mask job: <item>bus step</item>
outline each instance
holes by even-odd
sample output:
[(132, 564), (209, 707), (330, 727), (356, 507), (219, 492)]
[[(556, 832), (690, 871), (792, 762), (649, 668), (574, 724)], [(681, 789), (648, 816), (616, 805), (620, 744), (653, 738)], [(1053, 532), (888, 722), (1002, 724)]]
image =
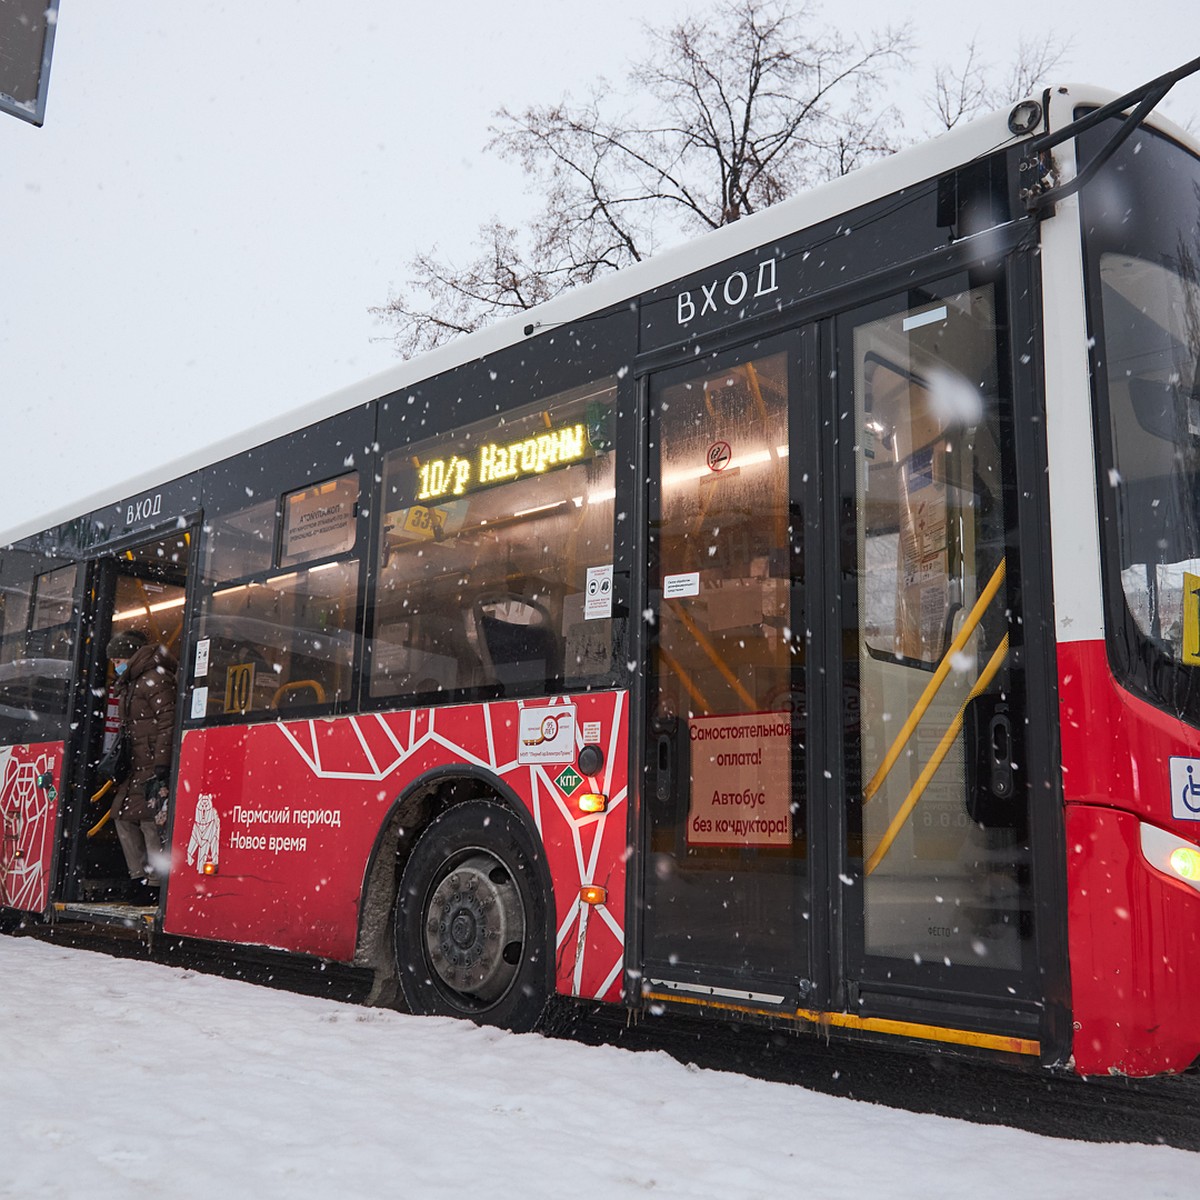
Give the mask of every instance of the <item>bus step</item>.
[(94, 924), (115, 925), (152, 932), (158, 916), (158, 906), (137, 905), (124, 902), (77, 902), (69, 903), (59, 902), (54, 905), (54, 919), (86, 921)]

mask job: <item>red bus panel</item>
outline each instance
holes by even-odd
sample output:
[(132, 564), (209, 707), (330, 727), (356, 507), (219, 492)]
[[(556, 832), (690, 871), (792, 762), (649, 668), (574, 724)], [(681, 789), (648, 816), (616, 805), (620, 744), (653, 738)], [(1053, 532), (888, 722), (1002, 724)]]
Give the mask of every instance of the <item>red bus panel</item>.
[[(525, 703), (515, 701), (187, 731), (182, 740), (172, 847), (172, 875), (163, 927), (171, 934), (262, 945), (350, 962), (355, 952), (360, 904), (370, 857), (394, 802), (427, 773), (459, 770), (492, 778), (519, 799), (541, 837), (553, 886), (557, 936), (557, 987), (561, 993), (611, 1000), (620, 999), (624, 950), (628, 697), (620, 691)], [(579, 747), (598, 743), (606, 760), (599, 776), (586, 780), (574, 766)], [(598, 814), (581, 813), (577, 799), (590, 790), (608, 796), (607, 810)], [(608, 898), (601, 906), (580, 903), (583, 885), (602, 885)]]
[(0, 747), (0, 906), (41, 913), (48, 906), (51, 868), (58, 813), (58, 790), (60, 786), (64, 746), (62, 741)]
[(1076, 1070), (1084, 1074), (1149, 1074), (1184, 1070), (1200, 1055), (1200, 892), (1150, 865), (1140, 849), (1141, 821), (1195, 844), (1200, 841), (1200, 820), (1179, 820), (1173, 813), (1170, 759), (1200, 757), (1200, 736), (1197, 731), (1122, 690), (1113, 679), (1102, 641), (1059, 645), (1061, 730), (1069, 897), (1069, 943)]

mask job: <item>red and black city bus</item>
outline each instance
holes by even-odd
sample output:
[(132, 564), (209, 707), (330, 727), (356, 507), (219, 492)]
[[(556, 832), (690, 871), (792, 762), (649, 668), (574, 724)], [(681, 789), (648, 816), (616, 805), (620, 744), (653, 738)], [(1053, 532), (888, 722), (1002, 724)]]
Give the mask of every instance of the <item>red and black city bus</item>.
[[(371, 968), (377, 1001), (530, 1029), (553, 994), (656, 1010), (676, 1009), (1007, 1056), (1087, 1074), (1181, 1072), (1200, 1055), (1200, 161), (1190, 138), (1149, 114), (1165, 83), (1125, 96), (1062, 87), (825, 186), (392, 371), (95, 502), (0, 536), (0, 907), (57, 921), (122, 922), (231, 947), (267, 947)], [(97, 766), (111, 732), (109, 637), (136, 628), (179, 659), (168, 878), (157, 890), (130, 882), (98, 793)]]

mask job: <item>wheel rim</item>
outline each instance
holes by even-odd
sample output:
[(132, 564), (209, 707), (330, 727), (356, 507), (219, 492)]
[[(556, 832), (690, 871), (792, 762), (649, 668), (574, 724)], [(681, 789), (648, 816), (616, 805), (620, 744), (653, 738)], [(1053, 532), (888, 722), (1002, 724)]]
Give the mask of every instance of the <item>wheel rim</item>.
[(426, 950), (435, 976), (463, 1008), (479, 1010), (497, 1002), (510, 988), (521, 963), (525, 938), (525, 909), (518, 886), (504, 863), (491, 854), (477, 849), (443, 867), (426, 906), (425, 933)]

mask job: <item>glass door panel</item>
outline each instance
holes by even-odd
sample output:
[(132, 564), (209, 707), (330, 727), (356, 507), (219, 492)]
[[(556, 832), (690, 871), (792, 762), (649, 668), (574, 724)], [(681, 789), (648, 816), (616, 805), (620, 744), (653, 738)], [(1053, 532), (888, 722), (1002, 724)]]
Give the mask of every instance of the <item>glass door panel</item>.
[(796, 358), (782, 347), (774, 353), (709, 360), (705, 367), (657, 377), (651, 391), (652, 464), (650, 602), (652, 629), (647, 778), (650, 843), (645, 884), (647, 958), (681, 978), (689, 969), (703, 977), (795, 975), (807, 968), (806, 907), (797, 896), (806, 853), (803, 798), (803, 669), (793, 635), (793, 604), (799, 604), (799, 530), (790, 496), (789, 379)]
[(857, 726), (849, 728), (846, 758), (849, 841), (845, 876), (851, 975), (947, 986), (950, 973), (1021, 970), (1031, 939), (1026, 782), (1021, 762), (1024, 708), (1015, 661), (1020, 629), (1015, 553), (1008, 550), (1012, 504), (999, 400), (1003, 390), (1001, 292), (993, 282), (972, 283), (965, 276), (943, 289), (913, 293), (849, 315), (839, 321), (839, 376), (845, 411), (854, 413), (854, 447), (842, 453), (853, 474), (855, 544), (843, 546), (856, 584), (844, 598), (847, 620), (845, 682), (856, 698)]

